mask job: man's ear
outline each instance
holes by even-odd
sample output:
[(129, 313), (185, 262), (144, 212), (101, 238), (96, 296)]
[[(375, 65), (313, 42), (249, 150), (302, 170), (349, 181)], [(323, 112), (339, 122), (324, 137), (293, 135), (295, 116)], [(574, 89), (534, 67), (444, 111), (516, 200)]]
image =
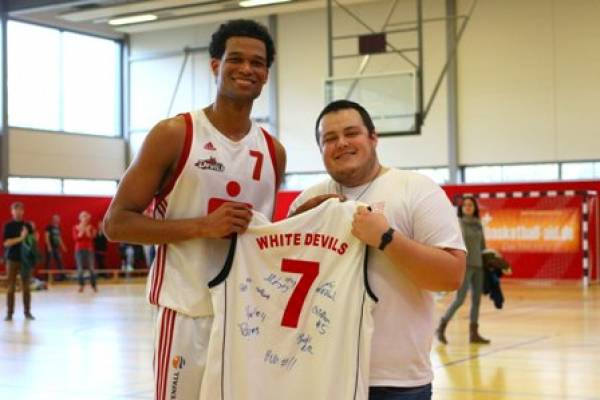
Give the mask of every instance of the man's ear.
[(376, 145), (378, 142), (378, 138), (379, 138), (377, 133), (374, 129), (374, 131), (369, 132), (369, 137)]

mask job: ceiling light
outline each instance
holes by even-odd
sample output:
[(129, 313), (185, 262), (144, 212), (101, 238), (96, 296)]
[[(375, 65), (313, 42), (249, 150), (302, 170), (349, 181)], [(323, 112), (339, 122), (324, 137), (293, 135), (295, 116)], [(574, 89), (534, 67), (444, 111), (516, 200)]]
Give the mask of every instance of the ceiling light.
[(144, 22), (153, 21), (159, 18), (155, 15), (151, 14), (143, 14), (141, 15), (137, 15), (125, 17), (110, 19), (108, 23), (110, 25), (124, 25), (137, 23)]
[(238, 4), (242, 7), (252, 7), (265, 5), (281, 3), (289, 2), (292, 0), (241, 0)]

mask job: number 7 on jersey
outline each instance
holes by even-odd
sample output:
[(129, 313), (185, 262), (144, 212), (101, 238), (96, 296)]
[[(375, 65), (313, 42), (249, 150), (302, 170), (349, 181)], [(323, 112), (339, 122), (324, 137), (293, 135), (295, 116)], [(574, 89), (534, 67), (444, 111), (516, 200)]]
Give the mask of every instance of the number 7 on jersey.
[(286, 272), (302, 274), (292, 293), (284, 312), (281, 323), (283, 327), (297, 328), (300, 315), (303, 306), (309, 291), (312, 285), (319, 273), (319, 262), (289, 259), (283, 259), (281, 265), (281, 271)]

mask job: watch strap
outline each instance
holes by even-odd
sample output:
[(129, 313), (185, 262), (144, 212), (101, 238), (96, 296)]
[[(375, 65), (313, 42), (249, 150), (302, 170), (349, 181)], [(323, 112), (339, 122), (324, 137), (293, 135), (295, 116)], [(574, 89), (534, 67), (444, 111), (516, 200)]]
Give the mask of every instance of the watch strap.
[(384, 250), (385, 247), (392, 241), (393, 237), (394, 229), (390, 228), (382, 235), (380, 244), (378, 248), (380, 249), (378, 250)]

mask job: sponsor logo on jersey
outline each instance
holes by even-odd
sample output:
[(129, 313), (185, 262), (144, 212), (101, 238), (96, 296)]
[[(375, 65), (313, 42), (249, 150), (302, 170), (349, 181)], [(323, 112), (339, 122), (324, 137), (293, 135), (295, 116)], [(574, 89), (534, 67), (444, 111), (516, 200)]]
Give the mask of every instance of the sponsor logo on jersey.
[(177, 370), (173, 375), (173, 379), (171, 384), (170, 397), (171, 400), (177, 400), (177, 395), (178, 383), (180, 376), (180, 370), (185, 367), (185, 359), (181, 356), (174, 356), (172, 362), (172, 367)]
[(175, 356), (172, 361), (172, 364), (173, 368), (180, 369), (182, 369), (185, 365), (185, 359), (181, 356)]
[(199, 159), (194, 165), (199, 168), (203, 170), (211, 170), (217, 172), (222, 172), (225, 170), (225, 166), (221, 163), (217, 161), (215, 157), (211, 157), (207, 159)]
[(206, 150), (215, 151), (217, 150), (212, 143), (213, 142), (207, 142), (204, 146), (203, 148)]

